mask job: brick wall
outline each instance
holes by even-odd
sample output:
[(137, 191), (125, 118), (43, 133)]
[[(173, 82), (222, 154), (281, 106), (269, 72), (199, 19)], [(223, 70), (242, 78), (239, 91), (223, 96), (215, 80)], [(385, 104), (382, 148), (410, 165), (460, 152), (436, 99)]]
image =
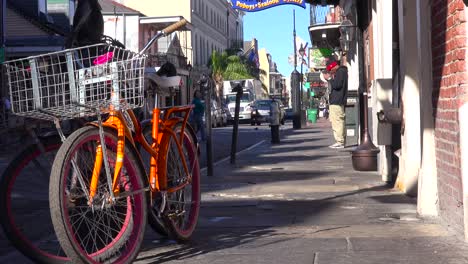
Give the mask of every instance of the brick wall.
[(438, 185), (440, 214), (443, 220), (454, 228), (463, 232), (463, 221), (462, 186), (460, 165), (459, 130), (458, 118), (459, 96), (465, 91), (468, 84), (467, 69), (465, 61), (467, 54), (466, 50), (467, 36), (466, 27), (465, 6), (462, 0), (434, 0), (432, 6), (432, 46), (433, 68), (434, 92), (433, 96), (435, 124), (436, 156), (437, 163)]

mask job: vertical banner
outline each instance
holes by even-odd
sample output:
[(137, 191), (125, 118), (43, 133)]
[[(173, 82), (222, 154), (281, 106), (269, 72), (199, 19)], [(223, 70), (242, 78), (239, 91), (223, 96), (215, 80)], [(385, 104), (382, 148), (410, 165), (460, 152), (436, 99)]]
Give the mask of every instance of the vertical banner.
[(305, 1), (306, 0), (231, 0), (231, 4), (233, 9), (239, 9), (245, 12), (255, 12), (267, 9), (273, 7), (281, 5), (287, 5), (285, 4), (295, 5), (299, 6), (305, 9), (306, 8)]

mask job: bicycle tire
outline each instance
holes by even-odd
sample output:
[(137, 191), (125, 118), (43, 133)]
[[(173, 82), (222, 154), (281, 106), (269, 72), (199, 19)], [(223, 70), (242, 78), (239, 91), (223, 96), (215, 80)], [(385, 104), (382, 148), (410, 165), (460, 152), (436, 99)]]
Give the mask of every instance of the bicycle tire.
[[(192, 181), (185, 188), (168, 195), (166, 209), (163, 213), (163, 219), (171, 237), (180, 243), (189, 240), (197, 224), (200, 207), (201, 194), (200, 191), (200, 169), (198, 159), (198, 152), (195, 139), (192, 132), (191, 134), (188, 126), (183, 132), (184, 135), (182, 147), (189, 171), (192, 175)], [(160, 149), (165, 150), (165, 153), (160, 153), (158, 164), (162, 164), (165, 168), (169, 188), (179, 185), (181, 181), (185, 181), (182, 161), (173, 136), (168, 133), (164, 133), (161, 140)], [(182, 131), (182, 125), (179, 123), (172, 128), (178, 137)], [(189, 203), (189, 208), (185, 207)], [(189, 202), (185, 201), (190, 198)], [(183, 203), (183, 208), (180, 207)]]
[[(70, 261), (61, 249), (55, 237), (51, 237), (46, 241), (40, 241), (44, 235), (49, 236), (56, 236), (53, 231), (52, 222), (48, 208), (48, 180), (50, 173), (53, 157), (61, 145), (61, 141), (59, 137), (49, 137), (40, 140), (47, 155), (51, 160), (46, 157), (42, 161), (43, 154), (37, 144), (31, 144), (21, 151), (9, 164), (3, 173), (0, 179), (0, 217), (0, 223), (6, 236), (15, 248), (28, 258), (37, 263), (52, 264), (64, 263)], [(32, 221), (41, 224), (41, 230), (37, 229), (36, 226), (32, 225)], [(41, 172), (46, 172), (45, 179), (39, 178)], [(28, 211), (25, 213), (25, 206), (28, 206)], [(45, 190), (45, 194), (41, 194), (41, 190)], [(27, 188), (30, 186), (34, 186), (34, 188)], [(44, 186), (46, 187), (43, 189), (39, 187)], [(25, 192), (24, 196), (21, 191)], [(41, 233), (39, 238), (38, 232)]]
[[(91, 176), (95, 157), (95, 149), (100, 141), (99, 129), (93, 126), (86, 126), (76, 131), (67, 139), (59, 150), (53, 165), (49, 190), (51, 215), (57, 237), (65, 253), (72, 259), (73, 263), (130, 263), (136, 258), (143, 239), (147, 218), (147, 209), (146, 192), (130, 193), (132, 192), (142, 190), (146, 187), (145, 174), (137, 153), (130, 143), (126, 141), (125, 155), (123, 163), (120, 186), (123, 191), (129, 192), (128, 196), (122, 200), (118, 199), (116, 204), (108, 203), (110, 198), (107, 194), (107, 184), (104, 167), (101, 168), (100, 184), (92, 206), (88, 205), (87, 197), (82, 193), (80, 193), (78, 180), (72, 178), (77, 175), (72, 168), (72, 158), (78, 168), (89, 171), (82, 171), (81, 176)], [(110, 168), (115, 160), (115, 152), (117, 140), (114, 130), (104, 129), (104, 134)], [(74, 220), (79, 220), (84, 222), (78, 223)], [(91, 241), (92, 245), (84, 244)], [(86, 166), (86, 161), (92, 161)], [(76, 219), (75, 213), (80, 216)], [(68, 183), (72, 186), (69, 190)], [(71, 176), (70, 181), (67, 176)]]

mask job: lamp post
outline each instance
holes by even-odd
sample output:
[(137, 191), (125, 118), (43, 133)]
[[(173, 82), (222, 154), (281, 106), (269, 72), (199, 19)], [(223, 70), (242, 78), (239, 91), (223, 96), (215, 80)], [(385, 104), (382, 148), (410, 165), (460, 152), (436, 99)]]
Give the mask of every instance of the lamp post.
[(348, 52), (350, 48), (351, 43), (354, 39), (354, 32), (355, 27), (349, 20), (345, 20), (340, 24), (339, 29), (340, 33), (340, 37), (339, 42), (340, 40), (340, 46), (343, 52)]
[(299, 50), (299, 54), (301, 59), (300, 64), (301, 64), (300, 81), (300, 119), (301, 125), (306, 126), (306, 117), (304, 111), (303, 92), (303, 87), (304, 83), (303, 82), (304, 78), (303, 73), (303, 58), (305, 55), (305, 50), (303, 45), (302, 42)]
[[(299, 50), (299, 53), (301, 57), (301, 78), (300, 82), (301, 86), (299, 87), (301, 87), (300, 91), (301, 89), (300, 99), (301, 103), (301, 107), (300, 108), (302, 112), (303, 108), (303, 84), (304, 86), (303, 79), (303, 58), (305, 55), (305, 50), (302, 43), (301, 42), (301, 46)], [(302, 118), (301, 119), (302, 121)]]

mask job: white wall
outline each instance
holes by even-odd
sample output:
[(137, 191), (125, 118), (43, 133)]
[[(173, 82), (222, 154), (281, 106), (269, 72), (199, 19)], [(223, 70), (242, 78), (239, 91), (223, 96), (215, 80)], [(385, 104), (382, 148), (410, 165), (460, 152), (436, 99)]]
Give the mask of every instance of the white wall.
[(383, 109), (387, 109), (392, 107), (392, 93), (393, 61), (393, 41), (392, 37), (393, 21), (393, 14), (392, 1), (388, 0), (376, 0), (376, 7), (373, 11), (373, 35), (374, 59), (373, 63), (374, 67), (374, 77), (375, 81), (372, 85), (372, 98), (371, 102), (373, 114), (372, 115), (372, 121), (374, 128), (372, 131), (374, 142), (379, 147), (380, 151), (378, 158), (378, 169), (383, 181), (391, 181), (391, 173), (392, 155), (390, 146), (392, 143), (392, 124), (378, 123), (377, 116), (377, 112)]
[(417, 44), (419, 48), (418, 55), (418, 61), (419, 65), (424, 65), (424, 67), (419, 67), (419, 77), (420, 81), (419, 85), (421, 93), (421, 110), (422, 142), (422, 161), (419, 175), (418, 186), (418, 214), (428, 216), (436, 216), (438, 213), (437, 173), (435, 151), (434, 124), (432, 97), (433, 87), (432, 76), (431, 31), (431, 0), (417, 0), (417, 35), (418, 39)]
[(419, 172), (421, 164), (422, 149), (421, 140), (421, 124), (420, 79), (420, 67), (421, 69), (419, 54), (421, 47), (418, 46), (417, 15), (417, 6), (415, 1), (398, 0), (399, 7), (400, 43), (400, 64), (402, 79), (402, 88), (403, 116), (405, 128), (402, 138), (402, 147), (399, 172), (397, 182), (397, 187), (410, 195), (416, 196), (417, 192)]
[(127, 49), (134, 51), (139, 51), (139, 16), (135, 15), (130, 16), (128, 15), (124, 16), (120, 15), (119, 16), (109, 15), (103, 15), (104, 23), (104, 34), (111, 37), (116, 39), (123, 43)]

